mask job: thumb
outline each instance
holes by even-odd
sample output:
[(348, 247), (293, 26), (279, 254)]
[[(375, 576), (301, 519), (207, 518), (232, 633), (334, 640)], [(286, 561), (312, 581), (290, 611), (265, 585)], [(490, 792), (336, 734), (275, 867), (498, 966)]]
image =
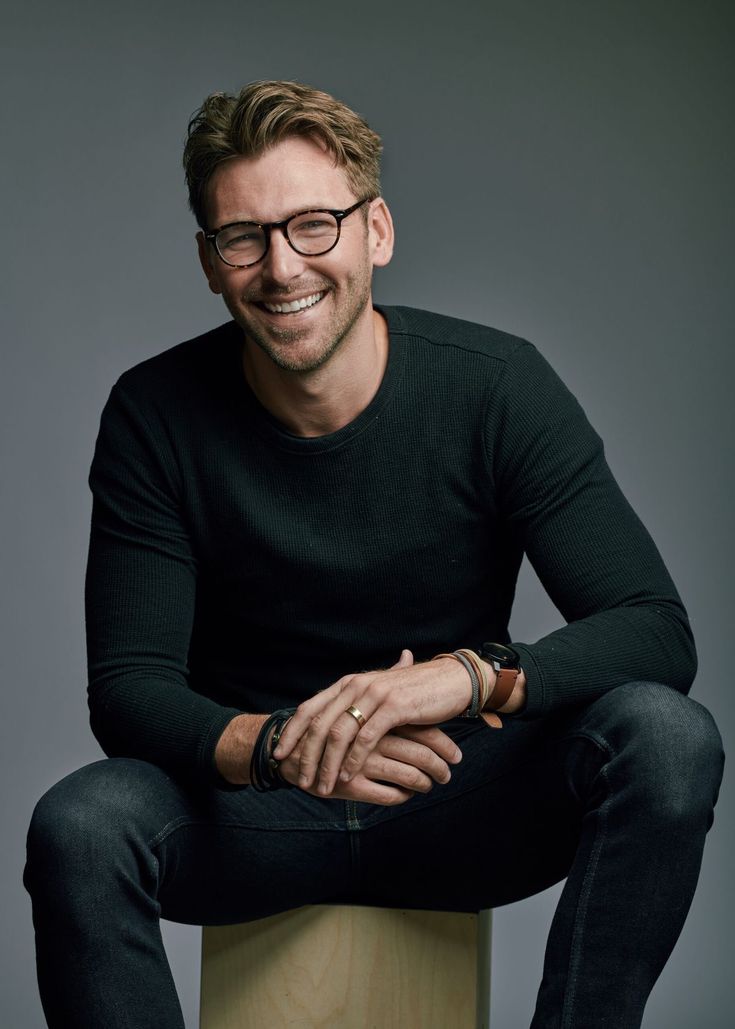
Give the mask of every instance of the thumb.
[(403, 649), (397, 663), (392, 666), (394, 669), (413, 666), (414, 658), (412, 652), (407, 649)]

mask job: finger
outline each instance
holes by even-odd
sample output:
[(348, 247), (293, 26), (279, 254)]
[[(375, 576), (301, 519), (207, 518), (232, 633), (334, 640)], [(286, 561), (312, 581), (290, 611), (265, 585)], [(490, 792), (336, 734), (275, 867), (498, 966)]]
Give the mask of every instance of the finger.
[[(339, 770), (348, 751), (360, 728), (359, 724), (353, 716), (342, 710), (328, 730), (322, 746), (317, 737), (312, 735), (312, 730), (305, 739), (300, 768), (302, 782), (315, 779), (319, 795), (329, 795), (335, 787)], [(318, 725), (313, 729), (319, 729)]]
[(292, 753), (278, 763), (278, 774), (284, 781), (293, 785), (298, 785), (299, 765), (299, 757)]
[(360, 729), (360, 720), (347, 712), (347, 708), (358, 702), (365, 707), (362, 697), (369, 676), (355, 676), (337, 698), (326, 708), (314, 717), (302, 739), (299, 785), (303, 788), (311, 787), (319, 776), (319, 795), (328, 795), (334, 787), (339, 769), (346, 753)]
[[(352, 769), (353, 776), (362, 766), (364, 756), (372, 750), (375, 742), (391, 726), (407, 720), (399, 710), (393, 698), (399, 695), (393, 689), (394, 680), (388, 677), (398, 670), (412, 666), (413, 656), (409, 650), (403, 650), (394, 669), (368, 672), (353, 676), (345, 684), (329, 705), (317, 714), (304, 734), (299, 785), (303, 788), (313, 785), (318, 776), (318, 793), (327, 797), (333, 790), (344, 760), (353, 742), (370, 722), (375, 711), (386, 706), (377, 736), (369, 731), (362, 751), (360, 764)], [(353, 704), (363, 717), (358, 718), (347, 711)]]
[(398, 760), (373, 752), (366, 761), (362, 771), (363, 775), (370, 780), (390, 783), (415, 792), (428, 793), (433, 787), (433, 780), (414, 763)]
[(297, 707), (296, 711), (289, 721), (274, 752), (276, 759), (281, 760), (291, 752), (310, 725), (314, 717), (326, 708), (344, 689), (355, 673), (344, 676), (329, 687), (310, 698)]
[(349, 784), (337, 786), (332, 796), (338, 799), (343, 799), (386, 806), (396, 806), (404, 803), (413, 797), (414, 793), (398, 786), (371, 780), (362, 775), (358, 775)]
[[(353, 781), (343, 786), (339, 785), (330, 795), (330, 799), (343, 799), (378, 804), (384, 806), (394, 806), (404, 803), (414, 795), (411, 789), (398, 784), (401, 779), (410, 782), (412, 777), (393, 772), (386, 761), (386, 767), (378, 769), (374, 780), (358, 774)], [(298, 747), (297, 751), (279, 764), (279, 775), (287, 782), (298, 786), (299, 768)], [(316, 789), (309, 789), (305, 791), (316, 796)]]
[(458, 764), (462, 759), (462, 751), (447, 733), (435, 726), (409, 725), (397, 726), (391, 733), (412, 740), (429, 748), (442, 759), (451, 764)]
[(388, 699), (377, 707), (374, 714), (368, 715), (370, 704), (361, 698), (360, 703), (365, 705), (367, 721), (360, 729), (342, 763), (339, 773), (340, 781), (347, 782), (362, 769), (367, 758), (384, 736), (406, 721), (406, 714), (400, 708), (400, 700), (396, 699)]
[[(332, 701), (342, 693), (349, 682), (354, 678), (356, 673), (349, 673), (338, 680), (329, 687), (310, 698), (299, 706), (287, 725), (274, 752), (274, 757), (279, 760), (287, 756), (310, 726), (313, 719), (327, 708)], [(407, 649), (403, 649), (398, 660), (392, 667), (393, 669), (409, 667), (414, 663), (413, 653)], [(346, 702), (345, 707), (350, 705)]]
[(451, 780), (451, 771), (449, 765), (428, 747), (409, 739), (401, 738), (389, 732), (380, 742), (373, 753), (366, 761), (363, 770), (365, 774), (371, 774), (372, 762), (378, 754), (385, 758), (389, 758), (414, 767), (429, 776), (435, 782), (443, 784)]
[[(318, 760), (319, 791), (325, 795), (332, 790), (345, 763), (357, 748), (356, 756), (351, 760), (350, 779), (362, 768), (365, 760), (385, 733), (408, 719), (401, 701), (401, 691), (394, 690), (390, 673), (370, 673), (356, 677), (337, 702), (324, 713), (325, 721), (333, 715), (335, 719), (324, 734), (325, 726), (317, 725), (315, 720), (305, 737), (302, 764)], [(358, 709), (362, 719), (341, 707), (352, 693), (351, 705)], [(311, 738), (317, 741), (320, 731), (324, 740), (322, 752), (319, 756), (316, 741), (312, 752)], [(313, 771), (312, 766), (307, 764), (306, 775)]]

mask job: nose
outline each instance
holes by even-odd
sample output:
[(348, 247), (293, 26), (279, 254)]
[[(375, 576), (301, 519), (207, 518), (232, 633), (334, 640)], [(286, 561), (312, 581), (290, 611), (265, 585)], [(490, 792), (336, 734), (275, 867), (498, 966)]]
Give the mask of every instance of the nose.
[(268, 250), (261, 263), (261, 274), (264, 280), (274, 285), (285, 286), (293, 279), (298, 277), (303, 271), (305, 266), (305, 258), (294, 250), (288, 242), (283, 228), (274, 228), (270, 234), (270, 242)]

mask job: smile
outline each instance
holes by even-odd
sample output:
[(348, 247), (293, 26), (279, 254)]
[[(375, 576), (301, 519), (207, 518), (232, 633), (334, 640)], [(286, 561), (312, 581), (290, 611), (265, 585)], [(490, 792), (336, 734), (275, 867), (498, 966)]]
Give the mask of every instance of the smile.
[(306, 309), (313, 306), (323, 298), (325, 292), (318, 292), (291, 302), (278, 304), (262, 302), (262, 306), (270, 313), (287, 314), (295, 313)]

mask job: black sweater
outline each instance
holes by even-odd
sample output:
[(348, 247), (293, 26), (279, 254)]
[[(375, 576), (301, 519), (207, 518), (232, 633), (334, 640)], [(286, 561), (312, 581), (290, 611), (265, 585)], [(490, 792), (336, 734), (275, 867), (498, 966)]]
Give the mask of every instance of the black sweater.
[(536, 643), (515, 642), (527, 677), (528, 702), (523, 717), (537, 717), (563, 705), (589, 700), (627, 680), (656, 680), (686, 691), (697, 663), (686, 614), (656, 548), (610, 475), (601, 444), (579, 405), (530, 343), (481, 326), (406, 308), (384, 308), (390, 327), (390, 355), (384, 379), (374, 400), (353, 422), (327, 437), (303, 438), (291, 435), (265, 411), (247, 387), (241, 368), (242, 334), (233, 322), (164, 352), (122, 375), (104, 410), (90, 480), (94, 500), (87, 582), (87, 614), (91, 725), (107, 754), (140, 757), (176, 772), (204, 775), (217, 782), (212, 755), (227, 721), (240, 711), (263, 712), (303, 700), (347, 672), (389, 666), (406, 646), (420, 659), (485, 640), (505, 641), (518, 570), (524, 551), (568, 624)]

